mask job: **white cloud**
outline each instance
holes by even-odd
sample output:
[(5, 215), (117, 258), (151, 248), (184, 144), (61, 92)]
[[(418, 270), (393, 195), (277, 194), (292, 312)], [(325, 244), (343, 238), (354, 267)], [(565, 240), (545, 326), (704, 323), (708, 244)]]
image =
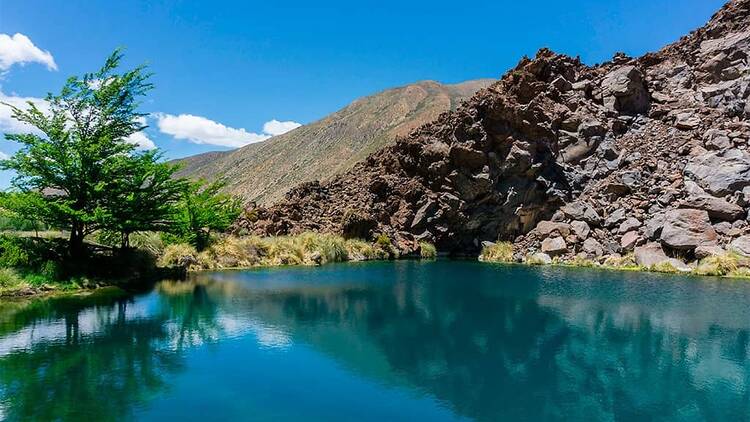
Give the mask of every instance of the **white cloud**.
[(249, 132), (242, 128), (232, 128), (204, 117), (187, 114), (173, 115), (160, 113), (155, 115), (158, 120), (158, 127), (161, 132), (172, 136), (176, 139), (181, 139), (198, 144), (204, 144), (235, 148), (249, 144), (264, 141), (272, 136), (280, 134), (299, 126), (297, 122), (281, 122), (274, 120), (264, 123), (264, 133)]
[(142, 132), (137, 132), (132, 134), (124, 140), (137, 146), (135, 147), (140, 150), (149, 150), (157, 148), (155, 144), (151, 139), (149, 139), (145, 133), (141, 131)]
[(7, 71), (15, 64), (37, 63), (44, 64), (50, 70), (57, 70), (57, 66), (50, 52), (39, 49), (28, 37), (19, 33), (17, 33), (12, 36), (5, 34), (0, 34), (0, 71)]
[[(140, 150), (148, 150), (155, 149), (156, 147), (155, 143), (146, 135), (144, 131), (140, 131), (132, 134), (124, 140), (137, 146), (135, 147)], [(134, 120), (142, 126), (146, 126), (147, 122), (145, 116), (141, 116)]]
[(40, 133), (37, 129), (30, 125), (18, 121), (12, 118), (12, 109), (6, 103), (25, 110), (28, 106), (27, 102), (31, 101), (41, 110), (45, 112), (49, 110), (49, 105), (44, 99), (32, 97), (23, 97), (12, 95), (6, 95), (0, 89), (0, 133)]
[(9, 155), (1, 151), (0, 152), (0, 160), (7, 160), (9, 157), (10, 159)]
[(263, 132), (275, 136), (283, 134), (297, 128), (301, 126), (301, 124), (293, 121), (279, 121), (274, 119), (265, 123), (263, 126)]

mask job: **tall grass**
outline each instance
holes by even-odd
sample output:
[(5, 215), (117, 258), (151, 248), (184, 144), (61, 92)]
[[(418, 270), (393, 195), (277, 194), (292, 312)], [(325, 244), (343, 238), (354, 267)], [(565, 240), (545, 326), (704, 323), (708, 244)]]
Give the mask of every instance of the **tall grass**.
[(260, 237), (253, 236), (247, 237), (226, 236), (218, 239), (204, 251), (200, 253), (187, 244), (177, 244), (166, 246), (159, 262), (161, 266), (189, 265), (191, 269), (243, 268), (257, 266), (308, 265), (317, 265), (334, 262), (386, 259), (390, 256), (388, 251), (376, 243), (374, 245), (358, 239), (344, 239), (337, 235), (308, 232), (296, 236)]
[(479, 257), (479, 260), (483, 262), (508, 263), (514, 262), (513, 251), (513, 245), (509, 242), (499, 242), (483, 248)]

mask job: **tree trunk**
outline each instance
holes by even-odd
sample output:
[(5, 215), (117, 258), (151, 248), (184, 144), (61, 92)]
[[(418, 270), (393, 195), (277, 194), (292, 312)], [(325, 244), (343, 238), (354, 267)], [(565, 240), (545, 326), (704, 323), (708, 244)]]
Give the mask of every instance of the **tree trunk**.
[(80, 260), (83, 256), (84, 249), (84, 242), (83, 225), (77, 222), (72, 225), (71, 230), (69, 242), (69, 251), (72, 258), (76, 261)]

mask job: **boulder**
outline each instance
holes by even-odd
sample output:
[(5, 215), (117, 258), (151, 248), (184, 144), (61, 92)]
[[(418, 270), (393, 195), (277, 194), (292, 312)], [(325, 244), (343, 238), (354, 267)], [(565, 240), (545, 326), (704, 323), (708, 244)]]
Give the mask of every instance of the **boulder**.
[(571, 230), (571, 226), (566, 223), (555, 222), (543, 220), (538, 223), (535, 229), (536, 233), (542, 238), (547, 237), (551, 234), (555, 232), (561, 236), (566, 237), (570, 234)]
[(629, 231), (623, 235), (620, 242), (620, 245), (623, 250), (628, 251), (634, 248), (639, 239), (639, 235), (637, 231)]
[(742, 255), (750, 258), (750, 235), (745, 235), (737, 238), (732, 241), (729, 246), (729, 249)]
[(673, 249), (682, 250), (692, 250), (701, 245), (712, 245), (717, 243), (717, 235), (712, 226), (707, 212), (703, 210), (689, 209), (674, 209), (667, 212), (664, 218), (664, 223), (660, 237), (662, 244)]
[(548, 265), (553, 262), (552, 258), (547, 254), (542, 252), (538, 252), (526, 258), (526, 262), (535, 264)]
[(649, 95), (641, 72), (635, 66), (629, 65), (617, 68), (609, 72), (602, 81), (602, 96), (605, 107), (612, 111), (616, 111), (628, 114), (635, 114), (647, 112), (649, 105)]
[(593, 256), (598, 257), (602, 256), (604, 252), (604, 248), (598, 240), (591, 238), (585, 240), (583, 246), (583, 251), (587, 253), (589, 256)]
[(738, 205), (729, 202), (721, 198), (706, 194), (704, 195), (689, 195), (680, 205), (681, 207), (688, 208), (698, 209), (706, 211), (712, 220), (731, 221), (735, 221), (744, 217), (745, 213), (744, 209)]
[(677, 114), (675, 121), (675, 125), (678, 129), (689, 130), (697, 128), (701, 122), (700, 118), (694, 114), (690, 112), (685, 112)]
[(639, 247), (635, 247), (634, 252), (634, 257), (637, 265), (647, 268), (669, 259), (659, 244), (654, 242), (651, 242)]
[(750, 153), (737, 149), (732, 149), (722, 153), (718, 151), (702, 154), (691, 159), (685, 168), (684, 173), (704, 189), (715, 196), (722, 196), (734, 193), (750, 185)]
[(598, 226), (601, 222), (601, 216), (597, 213), (595, 209), (587, 204), (580, 202), (574, 202), (562, 206), (560, 209), (565, 215), (574, 220), (581, 220), (591, 225)]
[(618, 233), (623, 234), (638, 228), (643, 224), (639, 220), (631, 216), (621, 223), (618, 229)]
[(721, 247), (717, 245), (701, 245), (695, 248), (694, 254), (697, 259), (702, 259), (711, 256), (718, 256), (724, 254), (725, 250)]
[(570, 226), (573, 231), (578, 238), (583, 239), (588, 238), (590, 232), (590, 228), (588, 224), (584, 221), (577, 221), (579, 220), (571, 222)]
[(667, 263), (673, 266), (677, 270), (683, 272), (690, 272), (692, 269), (679, 259), (671, 258), (667, 256), (660, 245), (652, 242), (635, 248), (634, 253), (635, 260), (637, 265), (647, 268), (651, 268), (660, 264)]
[(609, 215), (605, 221), (604, 224), (605, 227), (613, 227), (621, 222), (625, 219), (625, 211), (623, 208), (619, 208)]
[(561, 255), (567, 252), (567, 246), (564, 239), (558, 236), (559, 237), (554, 237), (548, 238), (542, 241), (541, 247), (541, 251), (551, 256)]

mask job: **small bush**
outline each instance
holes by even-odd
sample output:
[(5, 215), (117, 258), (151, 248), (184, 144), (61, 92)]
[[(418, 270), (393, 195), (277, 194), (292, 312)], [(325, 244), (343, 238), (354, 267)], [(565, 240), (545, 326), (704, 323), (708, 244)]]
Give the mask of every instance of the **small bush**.
[(579, 267), (592, 267), (596, 265), (596, 263), (592, 260), (587, 258), (587, 257), (576, 255), (573, 259), (568, 262), (569, 265)]
[(621, 269), (638, 269), (639, 267), (635, 261), (635, 257), (633, 253), (629, 253), (623, 256), (610, 256), (605, 259), (604, 264), (605, 267), (609, 267)]
[(678, 273), (679, 271), (671, 262), (667, 261), (663, 261), (649, 267), (649, 271), (664, 273)]
[(348, 260), (355, 261), (378, 260), (388, 259), (389, 254), (380, 247), (376, 247), (372, 244), (359, 239), (349, 239), (345, 241), (345, 246), (347, 253)]
[(13, 288), (23, 284), (23, 280), (16, 271), (10, 268), (0, 268), (0, 289)]
[(422, 258), (427, 259), (433, 259), (437, 257), (437, 251), (436, 247), (432, 244), (428, 242), (420, 242), (420, 254)]
[(172, 244), (166, 247), (158, 262), (160, 266), (164, 266), (164, 267), (184, 265), (191, 262), (195, 263), (196, 261), (197, 251), (192, 245), (182, 243), (184, 244)]
[(483, 248), (479, 257), (480, 261), (486, 262), (507, 263), (514, 262), (513, 253), (513, 245), (509, 242), (499, 242)]

